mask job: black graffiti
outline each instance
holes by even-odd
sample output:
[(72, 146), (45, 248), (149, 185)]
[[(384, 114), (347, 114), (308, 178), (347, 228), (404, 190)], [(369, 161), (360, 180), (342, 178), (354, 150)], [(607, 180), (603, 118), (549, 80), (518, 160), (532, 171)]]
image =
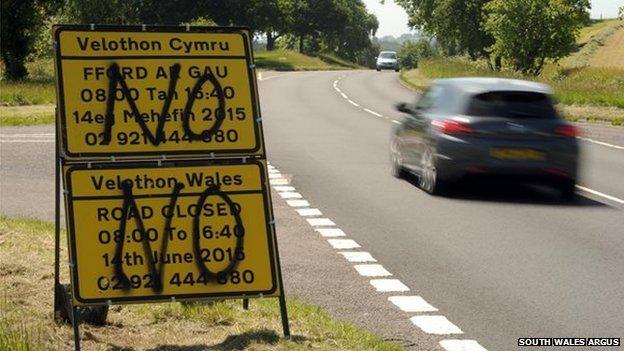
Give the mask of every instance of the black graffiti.
[[(182, 116), (182, 126), (190, 141), (210, 140), (213, 135), (219, 130), (225, 118), (226, 109), (224, 91), (217, 78), (210, 72), (205, 72), (202, 76), (198, 77), (192, 91), (189, 95)], [(123, 97), (128, 103), (135, 121), (140, 127), (146, 138), (152, 145), (156, 146), (165, 141), (164, 128), (171, 104), (175, 95), (177, 83), (180, 75), (181, 68), (180, 64), (174, 64), (170, 69), (171, 78), (168, 85), (167, 96), (162, 107), (155, 132), (151, 132), (143, 119), (135, 101), (131, 96), (130, 90), (124, 77), (121, 73), (117, 63), (112, 63), (108, 69), (109, 82), (104, 125), (104, 131), (101, 145), (109, 145), (112, 139), (112, 129), (115, 123), (114, 111), (116, 99), (116, 93), (119, 88)], [(207, 81), (211, 82), (218, 101), (218, 106), (215, 112), (215, 121), (209, 129), (204, 130), (200, 133), (196, 133), (192, 130), (189, 122), (195, 100), (197, 95)]]
[[(240, 260), (238, 254), (234, 256), (226, 268), (217, 272), (212, 272), (205, 264), (202, 259), (202, 249), (200, 245), (200, 213), (193, 218), (193, 235), (192, 242), (195, 261), (200, 272), (209, 280), (215, 280), (226, 275), (235, 270)], [(157, 269), (148, 237), (141, 215), (133, 216), (140, 235), (140, 239), (145, 253), (150, 274), (153, 278), (152, 290), (158, 294), (162, 292), (165, 265), (164, 260), (160, 260)], [(242, 252), (244, 244), (243, 239), (245, 231), (240, 214), (240, 207), (235, 204), (227, 194), (221, 191), (219, 186), (211, 186), (202, 192), (197, 203), (197, 208), (202, 208), (209, 196), (217, 196), (227, 203), (235, 220), (234, 234), (236, 238), (236, 250)], [(132, 181), (128, 179), (121, 183), (124, 199), (122, 209), (119, 232), (122, 239), (117, 242), (115, 252), (115, 257), (122, 257), (126, 233), (127, 221), (130, 211), (139, 212), (132, 190)], [(123, 260), (115, 260), (114, 265), (114, 272), (123, 290), (131, 290), (131, 283), (123, 267)], [(162, 240), (160, 253), (163, 257), (167, 254), (169, 237), (168, 233), (172, 233), (171, 224), (173, 212), (166, 216), (164, 230), (165, 235)], [(171, 195), (168, 208), (173, 211), (180, 193), (184, 186), (181, 182), (176, 184)]]

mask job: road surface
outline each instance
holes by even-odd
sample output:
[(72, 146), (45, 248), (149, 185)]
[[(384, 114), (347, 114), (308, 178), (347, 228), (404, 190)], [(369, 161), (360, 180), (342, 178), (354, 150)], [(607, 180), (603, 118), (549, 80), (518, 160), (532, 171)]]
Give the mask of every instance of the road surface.
[[(401, 115), (392, 108), (395, 102), (415, 100), (415, 94), (400, 84), (395, 72), (349, 71), (329, 72), (265, 73), (260, 83), (263, 120), (269, 160), (309, 202), (319, 209), (398, 279), (410, 287), (412, 293), (422, 297), (464, 332), (459, 338), (476, 340), (488, 350), (515, 350), (518, 337), (623, 337), (624, 321), (624, 150), (582, 140), (583, 159), (578, 197), (572, 203), (560, 202), (555, 193), (545, 188), (505, 185), (472, 185), (459, 188), (449, 197), (432, 197), (419, 190), (412, 181), (393, 178), (390, 173), (388, 145), (392, 128)], [(53, 215), (53, 128), (49, 126), (0, 129), (1, 174), (1, 214), (36, 217), (51, 220)], [(336, 294), (367, 295), (350, 285)], [(407, 323), (414, 313), (404, 316)]]

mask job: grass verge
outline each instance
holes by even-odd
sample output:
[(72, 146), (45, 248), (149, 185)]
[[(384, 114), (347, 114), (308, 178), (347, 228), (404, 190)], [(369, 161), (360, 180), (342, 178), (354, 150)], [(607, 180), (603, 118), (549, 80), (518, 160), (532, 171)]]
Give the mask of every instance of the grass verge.
[(257, 68), (282, 71), (295, 71), (318, 70), (336, 70), (356, 68), (359, 67), (354, 64), (334, 57), (329, 55), (321, 55), (318, 57), (307, 56), (294, 51), (284, 50), (276, 50), (274, 51), (265, 51), (255, 53), (255, 63)]
[[(81, 325), (83, 349), (88, 350), (129, 350), (150, 349), (162, 351), (187, 350), (375, 350), (401, 350), (399, 345), (387, 342), (350, 324), (334, 320), (325, 310), (289, 298), (288, 305), (291, 327), (295, 336), (289, 340), (282, 337), (277, 299), (252, 299), (249, 311), (243, 311), (240, 300), (183, 304), (171, 303), (113, 306), (109, 312), (108, 325), (101, 327)], [(36, 220), (0, 218), (0, 350), (73, 350), (72, 329), (66, 325), (57, 325), (52, 321), (53, 257), (53, 225)], [(67, 260), (63, 251), (62, 262)], [(62, 280), (67, 281), (66, 275)]]
[(45, 105), (12, 106), (0, 106), (0, 126), (22, 126), (55, 123), (54, 109), (55, 105), (47, 104)]

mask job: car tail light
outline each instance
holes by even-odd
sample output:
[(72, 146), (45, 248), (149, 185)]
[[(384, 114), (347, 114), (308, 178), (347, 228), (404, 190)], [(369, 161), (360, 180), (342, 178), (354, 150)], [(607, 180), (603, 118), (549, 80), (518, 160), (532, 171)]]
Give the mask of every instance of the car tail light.
[(579, 129), (577, 127), (570, 125), (563, 125), (555, 128), (555, 133), (562, 136), (567, 137), (576, 137), (580, 135)]
[(432, 126), (439, 131), (445, 134), (469, 134), (473, 132), (473, 129), (466, 123), (454, 120), (449, 119), (442, 121), (432, 121)]

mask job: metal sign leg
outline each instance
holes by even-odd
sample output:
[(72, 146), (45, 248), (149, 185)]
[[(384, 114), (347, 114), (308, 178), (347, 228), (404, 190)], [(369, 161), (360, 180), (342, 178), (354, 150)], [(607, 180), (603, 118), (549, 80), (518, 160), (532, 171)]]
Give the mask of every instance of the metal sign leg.
[(79, 351), (81, 350), (80, 341), (80, 332), (79, 328), (80, 322), (80, 310), (77, 306), (73, 306), (72, 309), (72, 315), (73, 325), (74, 337), (75, 351)]
[(283, 290), (279, 297), (280, 311), (281, 318), (284, 336), (289, 338), (291, 336), (290, 333), (289, 322), (287, 312), (286, 302), (284, 292), (283, 294)]
[(249, 299), (245, 299), (247, 298), (243, 299), (243, 308), (244, 310), (248, 310), (249, 308)]
[(62, 302), (64, 298), (63, 294), (63, 290), (60, 284), (60, 198), (61, 194), (60, 189), (60, 175), (61, 171), (58, 138), (58, 125), (56, 126), (55, 145), (55, 220), (55, 242), (54, 251), (55, 255), (54, 270), (54, 320), (57, 320), (61, 314)]

